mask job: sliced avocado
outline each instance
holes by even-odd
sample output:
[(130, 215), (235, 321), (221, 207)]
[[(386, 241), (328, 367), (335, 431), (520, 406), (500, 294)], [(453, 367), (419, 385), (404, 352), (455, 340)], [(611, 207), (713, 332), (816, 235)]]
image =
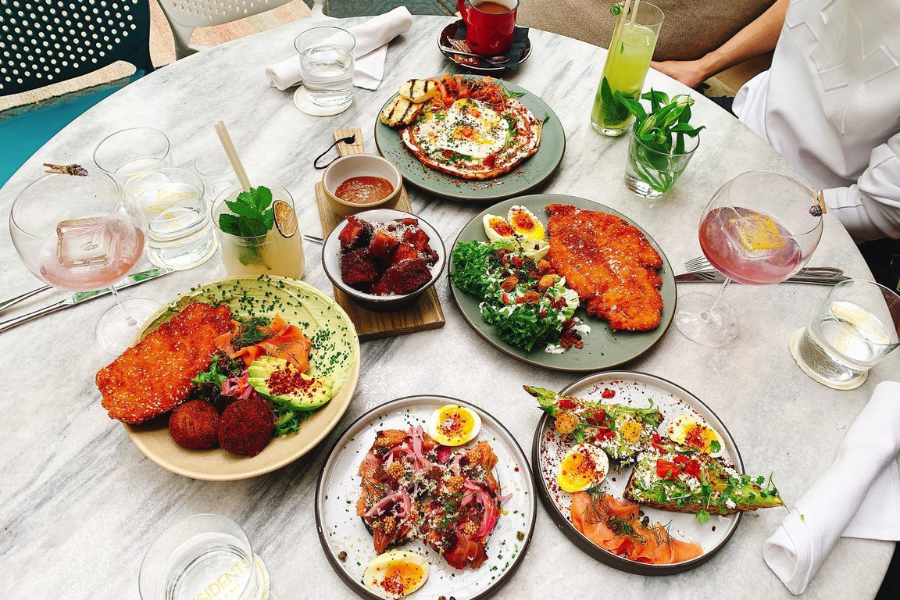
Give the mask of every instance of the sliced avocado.
[[(284, 359), (266, 356), (255, 360), (248, 368), (249, 384), (261, 395), (292, 410), (305, 411), (317, 409), (329, 401), (333, 394), (334, 380), (326, 377), (313, 377), (302, 373)], [(273, 393), (272, 388), (277, 389), (279, 393)]]

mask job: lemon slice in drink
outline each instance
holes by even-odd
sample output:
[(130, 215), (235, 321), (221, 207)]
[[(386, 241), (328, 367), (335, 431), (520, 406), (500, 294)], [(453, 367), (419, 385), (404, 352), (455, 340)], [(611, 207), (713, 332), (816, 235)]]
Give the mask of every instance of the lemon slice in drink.
[(275, 224), (280, 234), (286, 238), (290, 238), (297, 232), (298, 226), (296, 215), (292, 207), (287, 203), (281, 200), (276, 200), (273, 206)]
[(785, 244), (780, 235), (778, 226), (770, 217), (759, 214), (745, 216), (741, 219), (732, 219), (744, 249), (750, 252), (782, 248)]

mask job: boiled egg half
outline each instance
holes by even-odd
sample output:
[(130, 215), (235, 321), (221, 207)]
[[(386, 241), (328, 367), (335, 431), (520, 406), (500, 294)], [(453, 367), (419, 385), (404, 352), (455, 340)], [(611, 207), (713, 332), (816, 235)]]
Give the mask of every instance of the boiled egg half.
[(535, 240), (543, 240), (545, 236), (545, 230), (544, 226), (538, 218), (526, 207), (519, 205), (514, 205), (509, 210), (507, 220), (516, 234), (526, 239)]
[(571, 493), (583, 491), (596, 484), (602, 482), (609, 470), (609, 462), (606, 453), (598, 447), (588, 444), (577, 444), (569, 449), (559, 465), (557, 476), (557, 482), (561, 489)]
[(724, 451), (724, 445), (719, 434), (701, 419), (693, 415), (685, 414), (677, 416), (667, 428), (667, 435), (673, 441), (684, 446), (696, 449), (713, 457), (721, 457)]
[(428, 434), (438, 443), (445, 446), (459, 446), (464, 444), (478, 436), (481, 426), (481, 420), (479, 415), (470, 409), (457, 405), (445, 405), (434, 411), (431, 416), (428, 427)]
[(497, 240), (510, 238), (514, 237), (515, 232), (511, 225), (502, 217), (490, 214), (486, 214), (483, 218), (483, 227), (488, 238), (493, 241)]
[(428, 579), (430, 567), (425, 557), (411, 551), (400, 549), (394, 549), (379, 555), (372, 559), (363, 573), (362, 581), (367, 590), (383, 598), (390, 599), (398, 599), (409, 595), (421, 588)]

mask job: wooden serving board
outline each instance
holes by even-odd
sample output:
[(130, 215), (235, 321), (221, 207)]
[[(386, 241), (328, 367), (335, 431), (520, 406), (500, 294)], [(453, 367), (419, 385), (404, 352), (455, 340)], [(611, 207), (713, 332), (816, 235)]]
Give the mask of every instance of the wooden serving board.
[[(359, 306), (345, 293), (334, 286), (334, 295), (336, 300), (347, 313), (355, 326), (360, 340), (370, 340), (412, 333), (442, 327), (446, 321), (434, 286), (427, 290), (414, 305), (406, 309), (392, 312), (376, 312), (367, 310)], [(324, 238), (344, 219), (330, 208), (320, 181), (315, 187), (315, 191)], [(337, 130), (333, 132), (335, 140), (353, 135), (357, 137), (354, 144), (337, 143), (337, 149), (340, 156), (364, 153), (362, 133), (359, 128)], [(395, 208), (401, 211), (412, 213), (412, 209), (406, 189), (401, 185), (400, 198)]]

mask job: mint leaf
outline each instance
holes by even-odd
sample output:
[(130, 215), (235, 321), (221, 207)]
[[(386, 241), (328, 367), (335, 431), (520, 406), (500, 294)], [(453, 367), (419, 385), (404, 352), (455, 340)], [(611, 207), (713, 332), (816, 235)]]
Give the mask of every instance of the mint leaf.
[(706, 523), (710, 520), (710, 513), (705, 510), (700, 510), (696, 515), (698, 522), (702, 525)]
[(219, 225), (223, 232), (233, 235), (244, 237), (264, 237), (274, 224), (274, 211), (272, 207), (272, 193), (268, 188), (261, 186), (248, 191), (239, 193), (234, 201), (225, 201), (226, 207), (232, 212), (220, 214), (219, 219)]

